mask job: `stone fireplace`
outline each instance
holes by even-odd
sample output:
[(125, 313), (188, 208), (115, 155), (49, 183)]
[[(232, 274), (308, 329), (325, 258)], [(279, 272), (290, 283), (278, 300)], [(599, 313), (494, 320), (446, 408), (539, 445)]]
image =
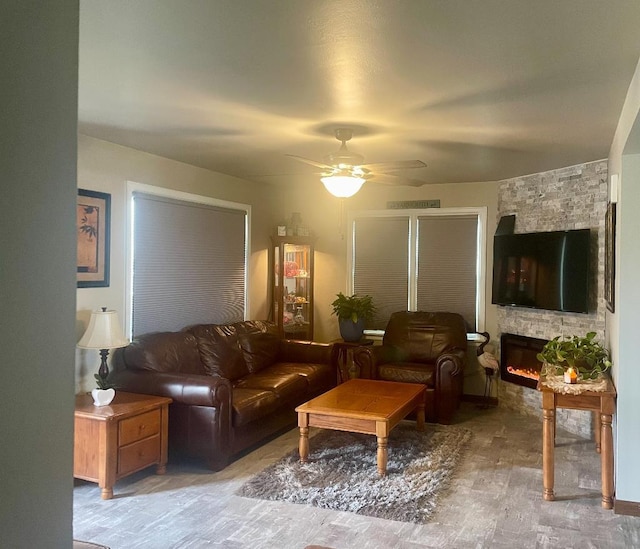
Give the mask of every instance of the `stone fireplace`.
[[(589, 314), (567, 313), (518, 307), (497, 306), (497, 325), (501, 343), (503, 335), (517, 336), (545, 342), (558, 335), (580, 335), (594, 330), (599, 340), (604, 340), (606, 306), (604, 300), (604, 228), (607, 199), (607, 161), (599, 161), (502, 181), (499, 186), (498, 217), (515, 214), (515, 233), (521, 233), (590, 228), (592, 235), (590, 294)], [(536, 390), (534, 380), (527, 381), (521, 380), (532, 366), (530, 357), (534, 350), (522, 349), (528, 357), (521, 372), (507, 371), (509, 359), (501, 361), (501, 367), (505, 368), (498, 385), (499, 405), (523, 414), (542, 417), (540, 393)], [(557, 416), (558, 426), (588, 439), (592, 433), (592, 413), (575, 410), (559, 409)], [(502, 358), (502, 343), (500, 353)]]

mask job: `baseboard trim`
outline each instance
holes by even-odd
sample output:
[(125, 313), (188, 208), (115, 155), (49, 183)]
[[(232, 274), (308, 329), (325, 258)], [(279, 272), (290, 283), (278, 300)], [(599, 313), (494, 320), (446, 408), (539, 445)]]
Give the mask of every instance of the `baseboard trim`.
[(464, 394), (462, 396), (462, 401), (468, 402), (483, 406), (489, 406), (494, 407), (498, 406), (498, 398), (494, 397), (489, 397), (480, 395)]
[(616, 499), (614, 503), (614, 514), (634, 516), (640, 517), (640, 502), (625, 501)]

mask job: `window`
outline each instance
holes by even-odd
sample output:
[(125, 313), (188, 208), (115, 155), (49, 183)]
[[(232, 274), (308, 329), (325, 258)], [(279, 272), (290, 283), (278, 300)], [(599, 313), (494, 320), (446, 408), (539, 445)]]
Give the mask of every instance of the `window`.
[(177, 331), (188, 325), (200, 323), (225, 323), (244, 320), (246, 305), (246, 270), (248, 247), (249, 206), (219, 201), (208, 198), (137, 184), (130, 184), (131, 234), (130, 277), (128, 307), (128, 332), (133, 336), (156, 331)]
[(434, 210), (373, 211), (357, 212), (350, 215), (349, 264), (350, 277), (348, 292), (373, 295), (377, 310), (376, 317), (368, 328), (384, 329), (391, 313), (400, 310), (420, 310), (457, 312), (465, 318), (470, 331), (482, 330), (484, 326), (486, 208), (450, 208)]

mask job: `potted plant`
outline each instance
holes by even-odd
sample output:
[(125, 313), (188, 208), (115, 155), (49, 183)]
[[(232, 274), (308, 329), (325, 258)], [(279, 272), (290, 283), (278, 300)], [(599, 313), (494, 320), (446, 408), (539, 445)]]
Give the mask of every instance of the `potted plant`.
[(560, 374), (569, 367), (574, 369), (582, 379), (596, 379), (611, 368), (610, 354), (608, 350), (595, 340), (596, 332), (590, 332), (583, 336), (558, 336), (548, 342), (537, 356), (538, 360), (551, 367), (551, 371), (556, 374)]
[(345, 296), (341, 291), (332, 303), (333, 312), (338, 318), (340, 333), (344, 341), (353, 342), (359, 341), (362, 337), (364, 329), (365, 322), (373, 317), (376, 309), (373, 303), (373, 298), (368, 295), (359, 295)]
[(115, 396), (114, 384), (109, 381), (108, 377), (102, 377), (98, 374), (93, 374), (98, 388), (93, 389), (91, 393), (94, 401), (94, 405), (99, 406), (109, 405)]

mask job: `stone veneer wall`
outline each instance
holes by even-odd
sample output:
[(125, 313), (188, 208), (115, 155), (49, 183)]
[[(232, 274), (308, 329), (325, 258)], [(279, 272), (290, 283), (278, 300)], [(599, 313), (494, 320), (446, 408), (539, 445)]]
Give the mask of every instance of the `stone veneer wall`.
[[(604, 341), (605, 319), (604, 284), (604, 236), (607, 199), (607, 162), (603, 160), (537, 174), (501, 181), (499, 185), (498, 218), (505, 215), (516, 214), (515, 232), (519, 233), (590, 228), (592, 233), (590, 296), (590, 314), (567, 313), (514, 307), (498, 307), (497, 320), (499, 334), (508, 333), (545, 339), (550, 339), (558, 335), (578, 335), (595, 330), (600, 341)], [(498, 393), (500, 405), (524, 414), (541, 417), (541, 394), (536, 390), (499, 380)], [(560, 409), (557, 415), (557, 424), (571, 432), (587, 438), (591, 436), (592, 422), (591, 412)]]

